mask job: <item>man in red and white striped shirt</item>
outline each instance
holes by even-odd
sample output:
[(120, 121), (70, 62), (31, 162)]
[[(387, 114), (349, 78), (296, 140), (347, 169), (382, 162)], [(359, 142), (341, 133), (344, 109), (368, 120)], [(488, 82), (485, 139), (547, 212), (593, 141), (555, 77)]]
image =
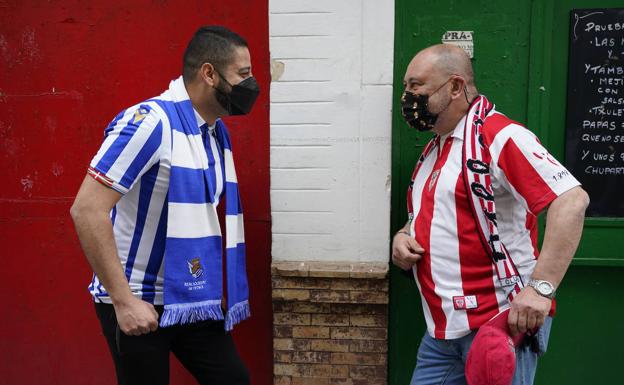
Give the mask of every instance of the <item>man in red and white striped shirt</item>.
[[(432, 130), (436, 135), (422, 156), (416, 169), (408, 198), (411, 220), (393, 237), (392, 261), (403, 270), (412, 269), (419, 288), (428, 330), (420, 346), (412, 385), (433, 384), (465, 384), (464, 367), (467, 351), (478, 328), (501, 311), (511, 307), (508, 324), (512, 334), (524, 333), (543, 326), (542, 337), (547, 337), (550, 325), (549, 315), (555, 290), (562, 280), (579, 242), (588, 197), (577, 181), (539, 142), (533, 133), (492, 108), (487, 114), (478, 140), (487, 151), (490, 186), (484, 194), (495, 197), (494, 223), (519, 282), (515, 294), (503, 284), (489, 251), (480, 234), (481, 229), (470, 201), (475, 193), (466, 189), (464, 160), (465, 124), (478, 94), (469, 57), (459, 48), (447, 45), (436, 45), (419, 52), (410, 63), (405, 73), (402, 106), (403, 116), (409, 125), (422, 131)], [(517, 352), (516, 375), (513, 384), (532, 384), (538, 354), (520, 347)], [(548, 208), (545, 236), (541, 252), (537, 248), (537, 214)]]

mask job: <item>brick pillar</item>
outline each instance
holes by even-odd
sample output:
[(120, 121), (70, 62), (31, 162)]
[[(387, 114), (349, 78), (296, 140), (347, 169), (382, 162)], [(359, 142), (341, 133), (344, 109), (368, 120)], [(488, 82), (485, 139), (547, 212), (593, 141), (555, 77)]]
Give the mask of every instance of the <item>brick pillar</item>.
[(387, 263), (370, 263), (274, 262), (272, 266), (272, 293), (274, 317), (274, 385), (387, 385), (387, 324), (388, 294)]

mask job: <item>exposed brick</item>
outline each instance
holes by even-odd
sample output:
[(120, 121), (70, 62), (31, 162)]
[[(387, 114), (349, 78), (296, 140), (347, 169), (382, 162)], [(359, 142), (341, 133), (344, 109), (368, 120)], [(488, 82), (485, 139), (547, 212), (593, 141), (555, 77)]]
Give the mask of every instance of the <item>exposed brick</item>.
[(343, 303), (350, 302), (350, 291), (328, 290), (310, 290), (310, 301), (313, 302)]
[[(360, 291), (351, 291), (350, 294), (351, 301), (357, 303), (370, 303), (383, 304), (387, 304), (389, 299), (389, 294), (386, 292), (361, 291)], [(312, 296), (312, 293), (309, 294)]]
[[(274, 363), (274, 375), (283, 375), (297, 377), (310, 377), (314, 376), (312, 368), (315, 366), (326, 366), (327, 373), (329, 373), (330, 365), (301, 364), (293, 363), (288, 364), (282, 363)], [(325, 377), (330, 377), (328, 376), (322, 376)]]
[(291, 385), (329, 385), (329, 378), (304, 377), (293, 377), (292, 380)]
[(309, 314), (291, 313), (274, 313), (273, 319), (275, 325), (309, 325), (311, 318)]
[(331, 280), (331, 284), (330, 288), (336, 290), (348, 290), (371, 291), (379, 291), (388, 292), (388, 280), (370, 279), (354, 279), (350, 278), (348, 279), (335, 279)]
[(315, 303), (303, 302), (281, 301), (277, 301), (273, 303), (273, 308), (274, 312), (283, 312), (306, 313), (330, 313), (330, 303)]
[(322, 339), (317, 340), (311, 340), (310, 350), (315, 351), (343, 352), (348, 352), (350, 348), (350, 340), (338, 340)]
[(353, 379), (351, 378), (333, 378), (329, 380), (329, 385), (353, 385)]
[(332, 303), (330, 307), (330, 313), (343, 314), (387, 314), (387, 305), (383, 304), (352, 304)]
[(293, 340), (288, 338), (274, 338), (273, 343), (273, 349), (276, 350), (289, 350), (289, 351), (294, 349)]
[(293, 337), (298, 338), (329, 338), (330, 334), (329, 327), (319, 326), (295, 326), (292, 330)]
[(274, 362), (284, 363), (288, 363), (292, 362), (292, 360), (293, 352), (287, 351), (282, 351), (274, 350)]
[(348, 378), (349, 376), (349, 366), (347, 365), (332, 365), (331, 376), (333, 378)]
[(291, 377), (289, 376), (276, 376), (278, 375), (274, 376), (274, 380), (273, 384), (276, 385), (291, 385)]
[(387, 327), (387, 317), (384, 315), (350, 315), (349, 320), (351, 326), (376, 327)]
[(346, 364), (351, 365), (355, 364), (360, 365), (386, 365), (386, 355), (379, 353), (331, 353), (331, 364)]
[(272, 288), (297, 289), (304, 289), (308, 288), (319, 289), (329, 289), (331, 286), (331, 279), (316, 278), (294, 277), (272, 277)]
[(273, 334), (274, 338), (288, 338), (292, 337), (292, 327), (290, 326), (280, 325), (278, 326), (274, 326), (273, 329)]
[(311, 364), (313, 365), (309, 365), (309, 369), (310, 377), (314, 377), (331, 378), (332, 369), (332, 365), (326, 364)]
[(310, 291), (303, 289), (272, 289), (272, 296), (273, 300), (298, 301), (305, 301), (309, 300), (310, 296)]
[(319, 325), (340, 326), (349, 326), (349, 315), (345, 314), (316, 314), (312, 315), (311, 324), (314, 325)]
[[(387, 337), (387, 333), (386, 329), (378, 328), (366, 328), (368, 329), (353, 327), (336, 327), (331, 329), (331, 339), (357, 339), (380, 340), (385, 340)], [(294, 334), (294, 327), (293, 332)]]
[(385, 379), (387, 370), (385, 365), (370, 366), (350, 365), (350, 377), (356, 379), (370, 379), (372, 378)]
[(272, 283), (273, 289), (274, 339), (274, 385), (387, 385), (387, 345), (388, 279), (368, 278), (384, 270), (384, 266), (374, 266), (370, 264), (320, 263), (298, 263), (281, 265), (273, 269)]
[(347, 378), (332, 378), (329, 383), (329, 385), (353, 385), (353, 379)]
[(303, 262), (274, 262), (271, 267), (272, 275), (285, 276), (299, 276), (303, 277), (308, 276), (308, 265)]
[(330, 385), (387, 385), (387, 381), (385, 378), (371, 379), (357, 379), (349, 378), (345, 379), (337, 378), (331, 378), (329, 384)]
[(299, 351), (295, 351), (297, 352), (293, 352), (292, 358), (292, 362), (297, 363), (330, 363), (331, 352)]
[(283, 376), (292, 376), (296, 371), (296, 365), (290, 364), (286, 364), (276, 363), (273, 365), (274, 371), (274, 375)]
[(308, 351), (310, 350), (311, 342), (316, 340), (300, 339), (294, 339), (293, 342), (293, 347), (295, 351)]
[(387, 353), (387, 341), (383, 340), (351, 340), (349, 343), (349, 352), (370, 352)]

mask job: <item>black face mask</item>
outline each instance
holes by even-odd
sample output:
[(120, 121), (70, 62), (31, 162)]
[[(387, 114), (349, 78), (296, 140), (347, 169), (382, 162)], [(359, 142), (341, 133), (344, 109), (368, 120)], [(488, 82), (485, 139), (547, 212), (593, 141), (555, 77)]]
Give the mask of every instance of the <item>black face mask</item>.
[[(428, 131), (433, 129), (439, 114), (434, 114), (429, 111), (428, 106), (429, 97), (439, 91), (450, 79), (449, 79), (429, 95), (425, 95), (415, 94), (406, 90), (404, 92), (401, 98), (401, 109), (402, 115), (407, 124), (420, 131)], [(447, 105), (443, 110), (444, 110), (449, 106)]]
[(229, 93), (220, 87), (216, 87), (216, 98), (220, 105), (227, 111), (229, 115), (244, 115), (250, 112), (259, 94), (259, 87), (254, 77), (250, 76), (239, 83), (233, 86), (218, 72), (217, 72), (223, 81), (231, 87)]

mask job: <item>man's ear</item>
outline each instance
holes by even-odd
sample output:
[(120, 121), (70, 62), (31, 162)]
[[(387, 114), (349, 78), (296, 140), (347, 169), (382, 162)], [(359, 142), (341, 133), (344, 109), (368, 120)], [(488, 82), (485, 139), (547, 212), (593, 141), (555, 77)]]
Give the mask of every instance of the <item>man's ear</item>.
[(203, 63), (200, 68), (199, 70), (199, 74), (202, 81), (206, 84), (210, 86), (214, 87), (216, 83), (216, 79), (217, 75), (216, 71), (214, 67), (211, 63)]
[(460, 76), (454, 76), (452, 80), (451, 81), (451, 94), (452, 98), (457, 98), (462, 96), (465, 88), (466, 86), (466, 81)]

